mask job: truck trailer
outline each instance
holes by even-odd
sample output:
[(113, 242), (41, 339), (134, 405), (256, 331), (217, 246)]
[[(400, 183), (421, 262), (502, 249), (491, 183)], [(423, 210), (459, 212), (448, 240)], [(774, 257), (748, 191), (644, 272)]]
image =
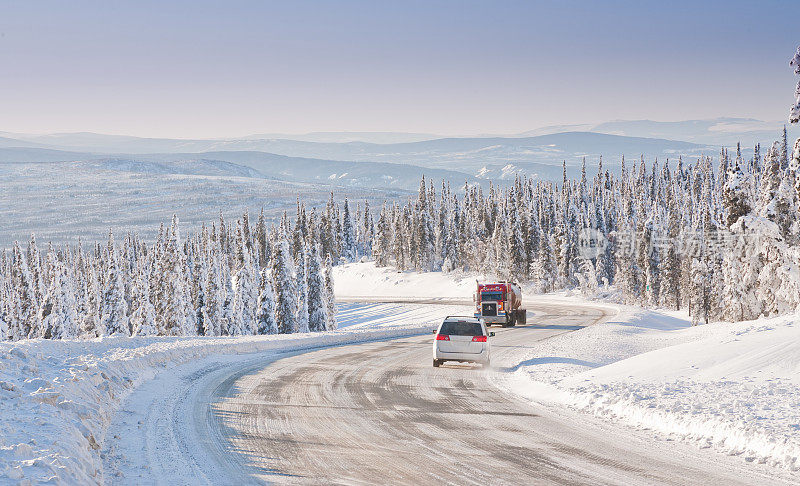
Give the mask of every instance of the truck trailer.
[(483, 283), (477, 282), (477, 290), (473, 297), (476, 306), (474, 316), (479, 319), (483, 319), (487, 325), (494, 324), (500, 324), (504, 327), (526, 323), (526, 309), (522, 309), (522, 294), (520, 286), (515, 283), (506, 281), (497, 283)]

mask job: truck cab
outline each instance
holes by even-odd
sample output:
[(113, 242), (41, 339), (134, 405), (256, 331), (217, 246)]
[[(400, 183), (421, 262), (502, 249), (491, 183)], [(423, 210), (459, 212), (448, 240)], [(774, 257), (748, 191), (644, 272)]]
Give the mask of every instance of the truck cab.
[(510, 282), (478, 284), (474, 299), (476, 306), (474, 315), (475, 319), (483, 319), (486, 324), (500, 324), (504, 326), (514, 326), (518, 323), (525, 324), (526, 320), (526, 309), (520, 309), (522, 293), (519, 286)]

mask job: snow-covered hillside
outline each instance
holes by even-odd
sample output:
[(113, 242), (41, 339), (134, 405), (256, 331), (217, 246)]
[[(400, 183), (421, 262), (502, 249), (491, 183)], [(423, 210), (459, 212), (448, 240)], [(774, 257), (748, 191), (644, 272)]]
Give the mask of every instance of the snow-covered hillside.
[[(198, 229), (201, 223), (222, 215), (233, 221), (247, 209), (254, 215), (263, 207), (268, 218), (276, 222), (284, 211), (294, 212), (298, 196), (310, 207), (323, 207), (330, 196), (331, 186), (241, 176), (252, 169), (238, 166), (238, 174), (219, 175), (226, 163), (181, 164), (165, 166), (161, 164), (150, 165), (154, 172), (146, 171), (147, 165), (122, 165), (121, 161), (110, 164), (76, 162), (66, 163), (0, 164), (0, 244), (0, 248), (9, 248), (14, 240), (24, 241), (34, 232), (42, 242), (75, 243), (79, 237), (88, 242), (103, 241), (111, 228), (137, 233), (148, 239), (155, 237), (159, 223), (168, 222), (175, 212), (179, 215), (186, 229)], [(406, 191), (336, 187), (337, 197), (369, 201), (374, 207), (407, 195)], [(201, 174), (180, 173), (192, 170)], [(128, 172), (124, 168), (137, 169)]]

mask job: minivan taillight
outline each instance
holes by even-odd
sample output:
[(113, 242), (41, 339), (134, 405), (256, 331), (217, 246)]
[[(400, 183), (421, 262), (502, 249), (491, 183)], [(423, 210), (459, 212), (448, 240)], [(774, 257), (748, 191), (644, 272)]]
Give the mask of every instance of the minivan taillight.
[(487, 336), (483, 335), (479, 336), (474, 336), (472, 340), (474, 342), (487, 342)]
[(439, 340), (444, 341), (450, 341), (449, 335), (439, 334), (436, 335), (436, 340), (439, 341)]

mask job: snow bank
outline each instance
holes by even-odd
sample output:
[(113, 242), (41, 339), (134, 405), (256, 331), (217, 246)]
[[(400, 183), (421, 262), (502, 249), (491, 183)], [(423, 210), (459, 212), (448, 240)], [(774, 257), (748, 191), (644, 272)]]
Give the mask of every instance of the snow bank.
[(460, 315), (471, 314), (472, 310), (471, 306), (457, 305), (428, 304), (424, 305), (393, 303), (338, 303), (337, 324), (340, 329), (359, 329), (371, 327), (392, 326), (399, 323), (430, 322), (440, 321), (445, 315)]
[(745, 460), (781, 466), (793, 471), (800, 469), (800, 327), (800, 316), (795, 316), (738, 323), (718, 323), (693, 327), (685, 316), (622, 307), (619, 314), (609, 322), (559, 336), (539, 344), (520, 357), (518, 364), (505, 370), (500, 385), (534, 400), (568, 405), (603, 418), (654, 431), (663, 437), (693, 442), (702, 447), (742, 456)]
[(476, 288), (476, 275), (456, 272), (448, 274), (440, 272), (419, 273), (408, 271), (403, 272), (387, 267), (376, 267), (373, 261), (372, 262), (355, 263), (333, 267), (336, 299), (350, 299), (361, 298), (369, 300), (389, 299), (430, 300), (452, 300), (471, 301)]
[(113, 337), (88, 341), (32, 340), (0, 344), (0, 483), (61, 482), (72, 484), (98, 484), (104, 481), (100, 449), (111, 418), (124, 398), (136, 387), (166, 369), (214, 354), (240, 354), (303, 349), (412, 335), (430, 331), (434, 325), (429, 321), (416, 320), (402, 326), (387, 326), (365, 329), (347, 329), (326, 333), (218, 338), (193, 337), (189, 338), (154, 337), (142, 338)]

